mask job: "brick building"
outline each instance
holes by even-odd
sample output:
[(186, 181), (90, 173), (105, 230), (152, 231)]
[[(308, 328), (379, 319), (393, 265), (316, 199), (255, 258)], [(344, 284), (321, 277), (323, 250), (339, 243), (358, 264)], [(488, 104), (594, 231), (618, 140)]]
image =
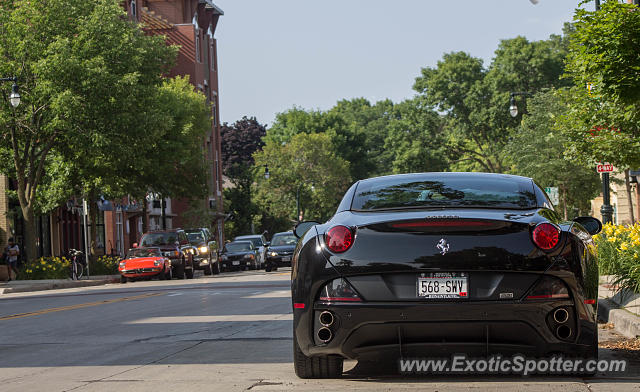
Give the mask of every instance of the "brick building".
[[(211, 169), (208, 178), (209, 197), (205, 200), (177, 200), (165, 199), (164, 204), (154, 195), (147, 195), (148, 215), (143, 217), (143, 200), (136, 200), (126, 197), (120, 200), (102, 200), (98, 202), (98, 215), (95, 223), (97, 254), (123, 253), (140, 239), (144, 219), (150, 229), (183, 227), (190, 224), (187, 214), (211, 217), (207, 223), (221, 243), (224, 239), (223, 226), (221, 148), (220, 139), (217, 44), (214, 36), (219, 18), (225, 13), (210, 0), (124, 0), (122, 4), (131, 19), (138, 22), (146, 33), (166, 36), (168, 44), (180, 45), (177, 63), (168, 76), (187, 75), (194, 88), (203, 93), (211, 106), (212, 122), (210, 131), (203, 141), (203, 155)], [(84, 249), (82, 208), (81, 200), (71, 200), (65, 205), (60, 207), (48, 216), (39, 218), (38, 231), (38, 255), (64, 255), (71, 249)], [(22, 238), (21, 220), (15, 212), (19, 209), (6, 198), (6, 192), (0, 192), (0, 243), (5, 244), (8, 237), (14, 236), (20, 244)], [(0, 188), (11, 189), (12, 181), (0, 174)]]

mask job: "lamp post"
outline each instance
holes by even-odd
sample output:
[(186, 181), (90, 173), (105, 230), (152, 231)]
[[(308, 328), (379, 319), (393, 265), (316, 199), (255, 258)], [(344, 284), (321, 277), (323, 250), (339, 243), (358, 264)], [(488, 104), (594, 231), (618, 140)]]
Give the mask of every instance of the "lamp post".
[(21, 97), (19, 93), (19, 88), (17, 84), (18, 79), (14, 76), (15, 77), (0, 78), (0, 82), (9, 82), (9, 81), (13, 82), (12, 88), (11, 92), (9, 96), (9, 101), (12, 106), (12, 107), (16, 108), (20, 103), (21, 99)]
[(510, 104), (509, 111), (511, 116), (515, 118), (519, 113), (518, 107), (517, 106), (515, 97), (517, 96), (521, 96), (525, 97), (525, 101), (524, 101), (526, 104), (526, 97), (531, 97), (532, 95), (531, 93), (525, 92), (511, 92), (510, 95)]

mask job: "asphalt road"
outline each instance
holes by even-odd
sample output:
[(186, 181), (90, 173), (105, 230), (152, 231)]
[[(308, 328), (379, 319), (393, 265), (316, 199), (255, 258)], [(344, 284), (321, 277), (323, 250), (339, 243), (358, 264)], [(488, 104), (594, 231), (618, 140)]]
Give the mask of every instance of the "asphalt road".
[[(600, 374), (593, 378), (551, 377), (481, 377), (439, 376), (411, 378), (385, 374), (385, 369), (362, 369), (353, 362), (345, 362), (346, 376), (337, 380), (300, 380), (293, 373), (291, 338), (291, 309), (289, 293), (289, 274), (285, 271), (266, 273), (262, 271), (225, 274), (185, 281), (152, 281), (32, 293), (0, 295), (0, 391), (167, 391), (266, 391), (275, 390), (334, 391), (357, 390), (367, 391), (410, 390), (455, 391), (459, 390), (586, 391), (640, 390), (640, 359), (636, 352), (601, 348), (600, 359), (630, 359), (627, 372), (620, 374)], [(621, 338), (603, 327), (600, 341), (617, 341)]]

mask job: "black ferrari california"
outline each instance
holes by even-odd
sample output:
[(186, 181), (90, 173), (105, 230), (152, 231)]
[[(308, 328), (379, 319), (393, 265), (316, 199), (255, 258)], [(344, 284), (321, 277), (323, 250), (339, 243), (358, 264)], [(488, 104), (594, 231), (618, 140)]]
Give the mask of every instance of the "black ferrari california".
[(292, 283), (294, 364), (296, 373), (301, 378), (340, 377), (344, 358), (367, 361), (393, 357), (412, 358), (434, 358), (463, 353), (469, 356), (514, 355), (518, 354), (539, 357), (558, 355), (585, 358), (597, 358), (597, 304), (598, 272), (592, 235), (600, 231), (602, 224), (596, 218), (580, 217), (566, 222), (554, 209), (546, 194), (529, 178), (491, 173), (422, 173), (379, 177), (358, 181), (345, 194), (334, 216), (327, 223), (305, 222), (297, 226), (295, 232), (300, 238), (292, 262)]

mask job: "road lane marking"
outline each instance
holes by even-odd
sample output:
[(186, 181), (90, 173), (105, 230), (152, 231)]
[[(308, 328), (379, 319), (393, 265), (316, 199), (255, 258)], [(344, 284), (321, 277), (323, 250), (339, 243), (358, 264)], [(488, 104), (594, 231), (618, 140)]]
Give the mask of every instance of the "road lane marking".
[(290, 321), (294, 319), (292, 313), (286, 313), (284, 314), (258, 314), (236, 315), (216, 315), (194, 316), (167, 316), (146, 318), (128, 322), (125, 324), (156, 324), (191, 323), (229, 322), (244, 322), (267, 321)]
[(0, 321), (21, 318), (41, 315), (56, 312), (71, 310), (106, 304), (114, 303), (145, 298), (161, 295), (165, 293), (148, 293), (142, 295), (99, 301), (66, 306), (53, 308), (45, 309), (39, 311), (22, 313), (5, 316), (0, 317)]

